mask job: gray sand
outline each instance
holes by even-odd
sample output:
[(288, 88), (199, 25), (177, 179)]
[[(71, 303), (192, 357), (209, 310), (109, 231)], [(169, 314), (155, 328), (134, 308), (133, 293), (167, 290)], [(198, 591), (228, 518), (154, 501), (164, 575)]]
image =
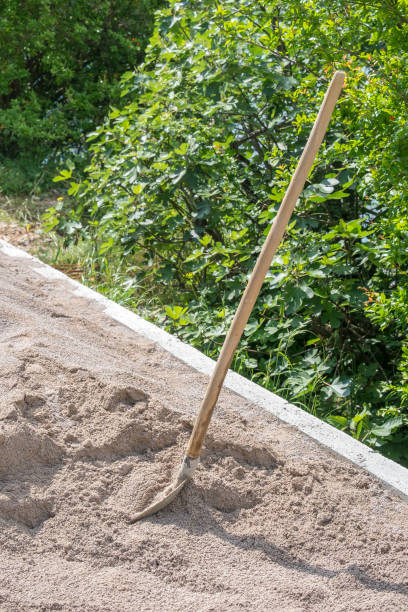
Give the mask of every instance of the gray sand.
[(232, 393), (223, 390), (196, 476), (171, 506), (143, 522), (129, 525), (129, 517), (169, 483), (179, 464), (207, 379), (155, 345), (105, 316), (100, 307), (74, 295), (66, 281), (47, 281), (35, 272), (33, 261), (0, 255), (0, 610), (136, 610), (213, 611), (232, 610), (337, 611), (366, 610), (399, 611), (408, 609), (408, 504), (372, 477)]

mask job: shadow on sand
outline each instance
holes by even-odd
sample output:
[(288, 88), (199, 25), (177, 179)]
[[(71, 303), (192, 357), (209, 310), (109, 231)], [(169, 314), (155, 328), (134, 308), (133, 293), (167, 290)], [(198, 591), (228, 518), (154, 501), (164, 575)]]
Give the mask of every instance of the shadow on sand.
[(166, 524), (171, 524), (183, 530), (187, 530), (190, 534), (199, 536), (207, 533), (211, 533), (229, 544), (245, 551), (256, 550), (262, 552), (271, 562), (291, 570), (313, 575), (329, 578), (333, 578), (340, 575), (349, 575), (353, 577), (368, 589), (380, 592), (392, 592), (408, 596), (408, 584), (373, 578), (361, 567), (357, 564), (352, 564), (338, 570), (329, 569), (319, 565), (310, 563), (295, 556), (283, 548), (276, 545), (265, 537), (257, 535), (239, 535), (231, 533), (217, 522), (211, 515), (207, 515), (204, 525), (200, 517), (200, 523), (191, 515), (186, 521), (186, 508), (178, 510), (173, 513), (164, 512), (148, 520), (154, 520)]

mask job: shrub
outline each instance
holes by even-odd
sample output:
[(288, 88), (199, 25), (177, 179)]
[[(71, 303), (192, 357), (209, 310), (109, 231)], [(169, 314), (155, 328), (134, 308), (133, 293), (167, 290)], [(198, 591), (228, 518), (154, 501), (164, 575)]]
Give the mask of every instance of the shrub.
[[(63, 152), (64, 157), (76, 154), (84, 142), (85, 134), (102, 121), (110, 105), (119, 101), (119, 78), (122, 72), (139, 64), (143, 58), (145, 46), (152, 30), (154, 10), (162, 3), (158, 0), (101, 0), (97, 2), (92, 0), (60, 1), (52, 4), (46, 0), (5, 0), (0, 7), (0, 64), (2, 68), (0, 75), (0, 159), (16, 159), (17, 173), (23, 171), (27, 158), (34, 160), (37, 166), (37, 176), (41, 176), (40, 162), (49, 162), (52, 155)], [(8, 186), (11, 190), (16, 187), (11, 180)]]
[(400, 3), (373, 7), (348, 2), (241, 2), (200, 0), (192, 4), (172, 1), (159, 15), (142, 69), (124, 74), (120, 85), (126, 106), (112, 111), (108, 120), (90, 135), (91, 161), (82, 184), (72, 179), (72, 167), (57, 178), (71, 182), (69, 193), (79, 198), (66, 217), (50, 210), (47, 222), (74, 236), (87, 228), (99, 242), (102, 255), (119, 248), (125, 258), (137, 252), (145, 259), (136, 282), (147, 276), (167, 294), (171, 284), (173, 300), (161, 317), (162, 323), (209, 354), (216, 356), (253, 264), (278, 207), (334, 68), (347, 69), (347, 92), (338, 105), (324, 145), (246, 329), (234, 367), (400, 461), (408, 461), (407, 407), (401, 402), (406, 356), (401, 356), (408, 327), (405, 319), (398, 326), (391, 312), (386, 323), (371, 306), (376, 295), (398, 300), (397, 287), (406, 287), (407, 234), (400, 222), (406, 212), (405, 139), (406, 121), (407, 47), (405, 11)]

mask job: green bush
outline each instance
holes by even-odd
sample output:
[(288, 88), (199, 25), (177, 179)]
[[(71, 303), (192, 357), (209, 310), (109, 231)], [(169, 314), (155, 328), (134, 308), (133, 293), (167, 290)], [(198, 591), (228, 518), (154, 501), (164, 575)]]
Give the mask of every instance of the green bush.
[(0, 6), (0, 164), (8, 166), (13, 174), (13, 159), (16, 176), (2, 182), (3, 190), (19, 190), (28, 160), (36, 166), (35, 174), (28, 169), (26, 179), (30, 186), (44, 175), (44, 167), (58, 152), (66, 157), (75, 155), (84, 143), (85, 134), (102, 121), (111, 104), (117, 104), (120, 98), (119, 79), (121, 73), (139, 64), (143, 58), (145, 47), (152, 30), (154, 10), (162, 3), (158, 0), (101, 0), (97, 2), (90, 0), (62, 1), (51, 3), (47, 0), (4, 0)]
[(77, 197), (77, 205), (64, 214), (51, 209), (46, 222), (71, 237), (90, 234), (98, 241), (102, 257), (119, 250), (126, 259), (136, 252), (145, 259), (134, 282), (139, 285), (147, 276), (164, 296), (174, 296), (157, 320), (212, 356), (216, 357), (246, 282), (302, 150), (327, 84), (335, 68), (347, 69), (347, 88), (333, 117), (325, 143), (265, 283), (234, 362), (233, 367), (401, 462), (408, 462), (408, 430), (406, 355), (407, 322), (386, 306), (394, 302), (405, 304), (399, 288), (407, 288), (406, 271), (408, 239), (403, 219), (406, 212), (406, 168), (407, 14), (403, 4), (369, 5), (338, 0), (333, 2), (245, 2), (199, 0), (193, 3), (173, 2), (159, 14), (142, 69), (124, 74), (120, 85), (126, 106), (112, 111), (108, 120), (90, 135), (91, 161), (84, 181), (79, 185), (72, 167), (57, 177), (70, 183), (69, 193)]

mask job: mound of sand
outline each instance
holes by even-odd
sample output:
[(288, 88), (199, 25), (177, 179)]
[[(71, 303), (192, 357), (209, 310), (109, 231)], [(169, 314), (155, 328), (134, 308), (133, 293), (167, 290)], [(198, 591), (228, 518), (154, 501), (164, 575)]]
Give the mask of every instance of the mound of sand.
[(180, 462), (207, 379), (163, 350), (105, 316), (99, 306), (73, 295), (71, 287), (63, 281), (46, 281), (36, 273), (34, 263), (0, 254), (0, 609), (9, 610), (287, 610), (403, 610), (408, 608), (408, 504), (361, 470), (327, 452), (311, 440), (229, 392), (223, 390), (195, 478), (166, 510), (132, 526), (128, 519), (169, 483)]

